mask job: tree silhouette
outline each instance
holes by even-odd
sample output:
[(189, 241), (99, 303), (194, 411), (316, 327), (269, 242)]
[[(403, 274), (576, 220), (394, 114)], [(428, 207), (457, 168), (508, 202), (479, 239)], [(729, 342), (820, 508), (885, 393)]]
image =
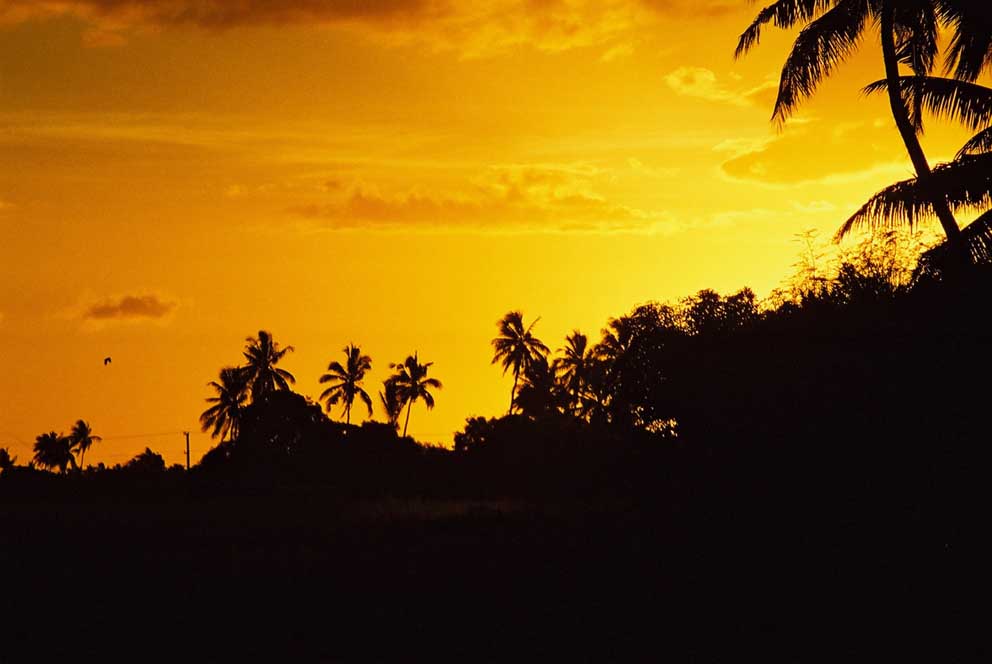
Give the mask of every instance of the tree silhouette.
[(390, 368), (395, 369), (395, 374), (388, 380), (394, 384), (398, 398), (407, 408), (406, 418), (402, 436), (406, 436), (412, 405), (417, 399), (423, 399), (428, 409), (433, 409), (435, 401), (428, 388), (441, 389), (442, 385), (439, 380), (427, 377), (428, 369), (434, 362), (419, 364), (418, 353), (407, 357), (403, 363), (390, 364)]
[(547, 346), (532, 334), (533, 328), (540, 319), (535, 319), (528, 328), (524, 326), (522, 313), (518, 311), (509, 311), (497, 324), (500, 336), (491, 340), (495, 351), (492, 363), (501, 362), (504, 375), (509, 369), (513, 372), (514, 380), (508, 413), (512, 413), (520, 375), (539, 359), (544, 359), (550, 352)]
[(515, 402), (520, 412), (529, 417), (539, 417), (557, 412), (560, 402), (563, 401), (553, 370), (546, 357), (541, 357), (531, 363), (523, 373), (519, 389), (516, 396)]
[(589, 346), (587, 336), (574, 329), (566, 338), (566, 345), (558, 351), (563, 355), (554, 360), (553, 368), (562, 384), (563, 389), (568, 396), (568, 407), (571, 414), (575, 415), (584, 413), (589, 398), (588, 389), (591, 371), (595, 362), (594, 354)]
[(15, 466), (17, 458), (11, 456), (7, 448), (0, 448), (0, 471), (5, 471)]
[(247, 363), (242, 369), (245, 374), (245, 384), (250, 389), (252, 402), (256, 401), (277, 390), (290, 390), (289, 385), (295, 383), (295, 378), (291, 373), (275, 366), (286, 354), (294, 349), (291, 345), (281, 348), (273, 339), (269, 332), (260, 330), (257, 337), (248, 337), (244, 353)]
[(387, 418), (387, 422), (396, 430), (398, 427), (398, 420), (402, 413), (404, 403), (401, 397), (400, 391), (395, 381), (390, 378), (383, 382), (383, 389), (379, 393), (380, 403)]
[(332, 406), (340, 401), (344, 403), (344, 413), (346, 417), (346, 423), (350, 424), (350, 415), (355, 396), (359, 397), (367, 406), (369, 416), (372, 416), (372, 402), (370, 396), (360, 385), (367, 371), (371, 371), (371, 358), (366, 355), (362, 355), (359, 347), (352, 344), (343, 349), (347, 359), (344, 367), (338, 361), (332, 361), (328, 366), (328, 373), (321, 376), (319, 380), (321, 384), (336, 381), (320, 394), (319, 400), (326, 400), (326, 406), (329, 414)]
[(220, 370), (219, 381), (212, 381), (207, 385), (215, 390), (217, 396), (209, 397), (205, 400), (212, 405), (200, 415), (201, 431), (211, 430), (211, 438), (220, 435), (222, 441), (227, 437), (234, 440), (238, 435), (242, 416), (247, 400), (246, 373), (242, 368), (226, 367)]
[(80, 418), (73, 426), (69, 436), (71, 450), (78, 450), (79, 454), (79, 468), (83, 468), (85, 452), (91, 447), (93, 443), (102, 441), (101, 437), (93, 434), (92, 430), (89, 424)]
[[(926, 191), (932, 172), (900, 88), (900, 65), (908, 66), (916, 76), (929, 74), (939, 53), (937, 36), (941, 21), (953, 21), (947, 10), (947, 5), (957, 4), (960, 12), (968, 13), (961, 7), (975, 3), (914, 0), (905, 3), (895, 0), (779, 0), (761, 11), (739, 40), (735, 56), (740, 57), (758, 43), (762, 27), (770, 22), (783, 29), (805, 24), (782, 68), (778, 95), (774, 106), (773, 119), (782, 124), (803, 101), (814, 93), (820, 82), (855, 51), (869, 22), (878, 21), (891, 113), (915, 170)], [(940, 195), (930, 194), (928, 198), (949, 242), (964, 261), (961, 231), (947, 202)], [(962, 48), (957, 58), (967, 72), (973, 61), (974, 48)]]
[(60, 473), (65, 474), (69, 466), (76, 468), (76, 463), (71, 450), (69, 438), (61, 434), (50, 432), (36, 436), (34, 447), (34, 461), (39, 467), (50, 469), (58, 469)]

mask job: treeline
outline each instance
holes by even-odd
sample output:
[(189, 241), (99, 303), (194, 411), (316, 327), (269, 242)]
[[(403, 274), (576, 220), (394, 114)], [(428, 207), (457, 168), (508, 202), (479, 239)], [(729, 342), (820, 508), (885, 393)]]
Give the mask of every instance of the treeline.
[[(944, 279), (917, 263), (917, 246), (893, 232), (871, 239), (827, 268), (811, 245), (790, 285), (760, 303), (748, 288), (726, 296), (707, 289), (671, 303), (647, 303), (607, 323), (595, 344), (577, 330), (553, 353), (519, 312), (510, 312), (498, 322), (492, 359), (515, 377), (509, 408), (504, 417), (469, 417), (452, 450), (421, 444), (404, 435), (397, 417), (351, 425), (349, 411), (356, 400), (372, 410), (362, 379), (372, 360), (350, 345), (343, 363), (330, 363), (323, 406), (292, 391), (292, 376), (277, 364), (290, 347), (280, 347), (266, 331), (247, 340), (244, 366), (224, 368), (201, 422), (221, 440), (190, 472), (168, 472), (151, 450), (121, 469), (137, 468), (209, 491), (282, 487), (350, 495), (468, 497), (544, 495), (572, 496), (648, 496), (678, 504), (694, 496), (758, 495), (788, 486), (791, 495), (821, 498), (884, 489), (914, 503), (943, 489), (942, 500), (975, 486), (970, 473), (984, 462), (985, 421), (981, 393), (967, 390), (973, 379), (992, 369), (986, 350), (991, 339), (982, 297), (992, 279), (988, 267), (974, 266), (965, 278)], [(396, 365), (393, 384), (408, 415), (413, 401), (439, 387), (415, 355)], [(53, 467), (71, 478), (73, 465), (63, 453)], [(341, 406), (344, 422), (331, 420), (329, 410)]]

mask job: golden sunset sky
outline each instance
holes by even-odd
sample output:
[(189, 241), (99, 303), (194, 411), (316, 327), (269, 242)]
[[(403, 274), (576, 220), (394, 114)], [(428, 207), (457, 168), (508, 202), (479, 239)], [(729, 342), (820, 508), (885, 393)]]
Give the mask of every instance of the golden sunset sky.
[[(496, 0), (487, 3), (425, 0), (0, 0), (0, 361), (0, 443), (26, 463), (34, 437), (84, 418), (107, 440), (94, 446), (85, 460), (120, 464), (149, 446), (171, 463), (184, 462), (182, 430), (190, 430), (194, 464), (213, 443), (197, 425), (220, 366), (239, 363), (245, 338), (263, 328), (296, 349), (281, 365), (295, 374), (299, 393), (318, 396), (318, 378), (352, 341), (374, 358), (366, 389), (375, 396), (392, 363), (417, 350), (443, 384), (434, 411), (415, 405), (409, 431), (416, 439), (449, 445), (467, 416), (504, 414), (512, 381), (491, 363), (495, 323), (506, 311), (519, 308), (553, 350), (574, 327), (597, 339), (607, 320), (649, 300), (671, 301), (709, 287), (726, 294), (748, 285), (762, 298), (794, 273), (798, 233), (815, 228), (825, 240), (872, 192), (912, 173), (883, 98), (864, 98), (859, 89), (884, 75), (875, 33), (869, 32), (862, 48), (783, 129), (770, 122), (777, 76), (794, 34), (770, 28), (754, 53), (735, 63), (736, 40), (760, 7), (741, 0)], [(969, 135), (956, 127), (932, 122), (923, 141), (932, 162), (949, 159)]]

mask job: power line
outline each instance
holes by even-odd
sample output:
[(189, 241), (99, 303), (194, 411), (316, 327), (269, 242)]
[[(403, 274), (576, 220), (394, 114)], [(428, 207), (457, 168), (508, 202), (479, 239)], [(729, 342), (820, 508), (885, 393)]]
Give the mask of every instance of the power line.
[(186, 433), (186, 431), (180, 430), (175, 431), (156, 433), (128, 434), (121, 435), (107, 436), (102, 437), (102, 440), (116, 440), (140, 438), (163, 437), (167, 436), (180, 435)]

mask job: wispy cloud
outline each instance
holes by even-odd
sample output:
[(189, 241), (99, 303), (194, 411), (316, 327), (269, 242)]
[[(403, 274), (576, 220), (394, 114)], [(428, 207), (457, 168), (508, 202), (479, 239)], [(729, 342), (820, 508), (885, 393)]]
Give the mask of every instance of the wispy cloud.
[(723, 146), (733, 155), (721, 165), (722, 172), (734, 180), (752, 182), (773, 187), (785, 187), (803, 184), (839, 184), (877, 179), (882, 176), (897, 180), (907, 173), (908, 163), (897, 142), (898, 138), (894, 133), (868, 123), (838, 123), (832, 126), (818, 121), (812, 121), (792, 127), (785, 133), (759, 141)]
[(88, 320), (99, 321), (148, 319), (157, 320), (167, 316), (177, 307), (176, 303), (163, 300), (160, 296), (153, 294), (144, 294), (142, 295), (126, 295), (116, 298), (105, 299), (87, 306), (83, 314), (83, 318)]
[(665, 214), (641, 209), (610, 199), (595, 190), (595, 178), (610, 177), (596, 170), (574, 167), (500, 167), (491, 169), (474, 183), (456, 190), (436, 191), (410, 190), (404, 193), (383, 194), (374, 188), (355, 188), (328, 202), (307, 203), (293, 206), (291, 212), (300, 217), (320, 223), (322, 227), (335, 230), (356, 229), (394, 230), (469, 230), (479, 232), (660, 232), (671, 232), (671, 218)]
[(719, 79), (716, 73), (709, 69), (700, 67), (684, 66), (669, 73), (665, 78), (667, 85), (679, 95), (739, 106), (769, 105), (769, 98), (774, 99), (774, 94), (777, 89), (777, 83), (773, 80), (769, 80), (757, 86), (744, 89), (735, 89)]

